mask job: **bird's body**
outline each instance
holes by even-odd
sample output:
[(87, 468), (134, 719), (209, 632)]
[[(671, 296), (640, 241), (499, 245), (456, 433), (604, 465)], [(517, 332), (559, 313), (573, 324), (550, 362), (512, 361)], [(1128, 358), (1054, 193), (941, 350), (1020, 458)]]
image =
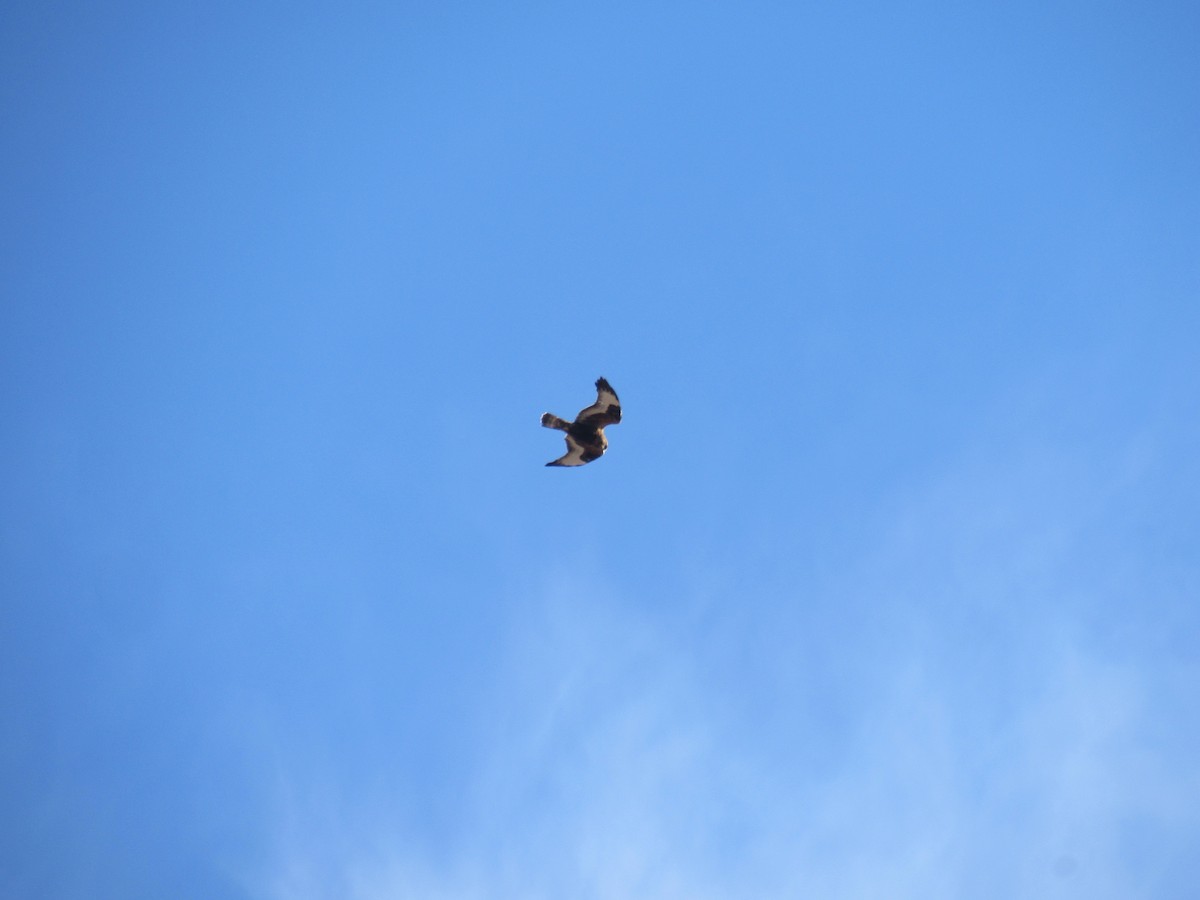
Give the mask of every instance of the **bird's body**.
[(572, 423), (550, 413), (544, 413), (540, 419), (543, 426), (566, 432), (567, 454), (545, 465), (550, 466), (580, 466), (599, 458), (607, 450), (608, 442), (603, 430), (607, 426), (621, 422), (620, 401), (609, 383), (602, 377), (595, 382), (598, 395), (595, 403), (581, 411)]

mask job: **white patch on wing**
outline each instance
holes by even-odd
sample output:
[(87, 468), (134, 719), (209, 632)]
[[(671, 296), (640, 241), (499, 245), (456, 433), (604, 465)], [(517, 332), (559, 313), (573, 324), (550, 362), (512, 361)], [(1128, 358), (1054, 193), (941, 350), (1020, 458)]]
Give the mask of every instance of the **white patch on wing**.
[(585, 448), (570, 436), (567, 436), (566, 441), (568, 448), (568, 452), (563, 456), (547, 465), (570, 466), (581, 466), (585, 464), (583, 457)]
[(614, 405), (619, 407), (620, 403), (616, 395), (612, 391), (600, 389), (598, 392), (598, 399), (594, 404), (580, 411), (576, 419), (577, 422), (587, 417), (607, 413), (609, 406)]

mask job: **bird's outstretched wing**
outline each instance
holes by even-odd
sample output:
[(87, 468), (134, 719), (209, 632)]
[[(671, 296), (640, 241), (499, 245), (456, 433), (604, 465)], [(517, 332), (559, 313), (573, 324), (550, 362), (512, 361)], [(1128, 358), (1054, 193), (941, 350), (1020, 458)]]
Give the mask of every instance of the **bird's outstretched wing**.
[(565, 455), (546, 464), (546, 466), (565, 466), (570, 467), (581, 466), (598, 458), (603, 452), (597, 453), (595, 448), (581, 443), (569, 434), (565, 438), (568, 449)]
[(602, 377), (595, 382), (598, 395), (594, 404), (580, 411), (575, 420), (575, 424), (586, 425), (597, 428), (601, 428), (621, 422), (621, 411), (620, 402), (616, 393), (606, 379)]

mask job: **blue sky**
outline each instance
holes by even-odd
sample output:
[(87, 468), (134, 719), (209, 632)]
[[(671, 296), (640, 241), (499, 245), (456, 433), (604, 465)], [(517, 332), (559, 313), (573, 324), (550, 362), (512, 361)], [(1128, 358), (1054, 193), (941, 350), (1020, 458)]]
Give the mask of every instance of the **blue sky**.
[[(1200, 16), (1189, 3), (507, 4), (65, 4), (9, 3), (0, 14), (0, 479), (1, 889), (9, 897), (483, 900), (487, 898), (1190, 898), (1200, 880), (1200, 354)], [(585, 407), (601, 374), (619, 390), (626, 413), (603, 460), (579, 470), (544, 469), (563, 444), (537, 417)]]

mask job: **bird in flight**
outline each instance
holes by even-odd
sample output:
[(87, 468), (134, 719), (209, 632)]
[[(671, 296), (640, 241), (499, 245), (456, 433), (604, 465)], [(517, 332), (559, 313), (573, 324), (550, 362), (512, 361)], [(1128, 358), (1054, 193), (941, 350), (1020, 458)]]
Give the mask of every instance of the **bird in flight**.
[(541, 425), (566, 432), (567, 454), (545, 465), (571, 467), (583, 465), (601, 457), (607, 448), (608, 442), (603, 431), (606, 426), (619, 423), (621, 419), (621, 407), (617, 395), (605, 378), (601, 377), (595, 383), (598, 395), (595, 403), (581, 411), (572, 423), (545, 412), (541, 418)]

